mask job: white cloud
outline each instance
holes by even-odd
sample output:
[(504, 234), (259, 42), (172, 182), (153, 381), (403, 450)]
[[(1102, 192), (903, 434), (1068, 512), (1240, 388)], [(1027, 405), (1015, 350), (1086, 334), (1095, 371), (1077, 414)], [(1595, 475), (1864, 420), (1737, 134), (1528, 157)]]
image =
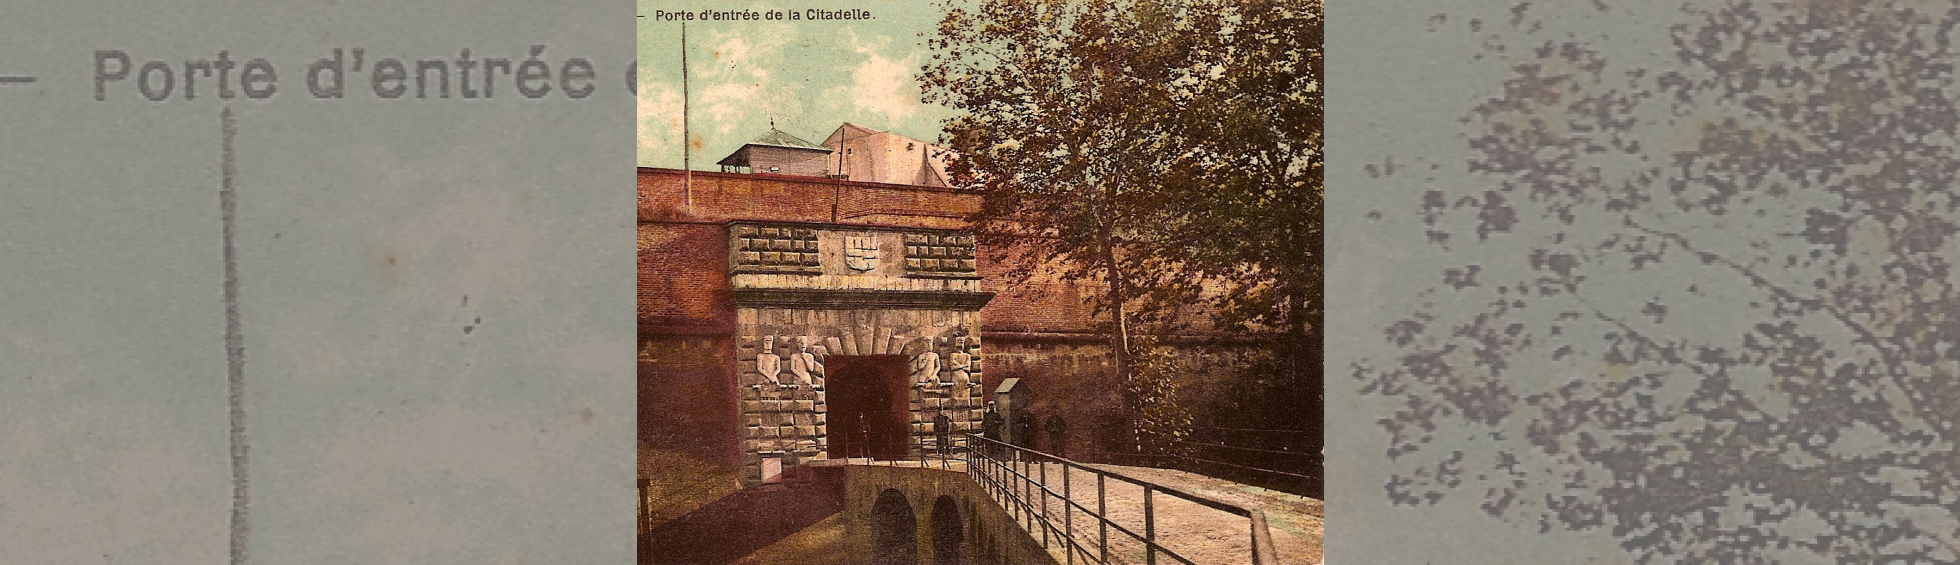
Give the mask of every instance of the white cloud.
[(747, 114), (762, 106), (761, 100), (765, 95), (765, 86), (761, 83), (742, 84), (734, 83), (721, 83), (708, 86), (699, 93), (704, 102), (697, 116), (705, 118), (705, 123), (711, 124), (715, 133), (724, 135), (729, 134), (736, 129)]
[(885, 51), (892, 39), (888, 36), (859, 37), (853, 28), (846, 27), (840, 31), (854, 51), (866, 57), (854, 67), (848, 67), (852, 82), (833, 91), (851, 103), (854, 113), (868, 117), (882, 117), (885, 122), (876, 126), (891, 127), (919, 113), (924, 105), (919, 100), (919, 90), (912, 74), (923, 55), (915, 49), (898, 60), (888, 56)]
[(649, 164), (666, 159), (670, 154), (678, 157), (678, 145), (682, 135), (682, 98), (680, 90), (671, 85), (643, 83), (639, 87), (637, 116), (639, 161), (643, 164)]
[(742, 30), (715, 34), (709, 41), (713, 46), (710, 60), (699, 66), (701, 80), (697, 84), (699, 118), (704, 118), (704, 130), (723, 136), (754, 128), (743, 119), (754, 117), (758, 109), (777, 114), (801, 113), (797, 95), (802, 86), (796, 82), (778, 80), (774, 69), (788, 68), (784, 60), (785, 48), (796, 39), (795, 27), (787, 25), (776, 25), (763, 30), (745, 26)]
[[(927, 54), (907, 41), (908, 35), (868, 31), (861, 35), (854, 28), (828, 29), (811, 38), (811, 27), (764, 23), (690, 35), (691, 131), (699, 153), (723, 154), (765, 130), (773, 119), (778, 128), (815, 141), (845, 121), (916, 135), (931, 135), (943, 110), (921, 103), (914, 73)], [(678, 73), (670, 66), (659, 73), (644, 73), (639, 98), (639, 139), (642, 163), (657, 166), (680, 165), (681, 95)]]
[[(689, 69), (690, 96), (684, 102), (689, 106), (692, 134), (695, 141), (722, 139), (746, 133), (755, 126), (748, 122), (760, 107), (772, 109), (777, 115), (800, 112), (800, 104), (795, 95), (802, 85), (779, 80), (774, 70), (784, 67), (784, 50), (796, 37), (795, 28), (779, 24), (763, 30), (749, 25), (737, 31), (711, 33), (708, 37), (691, 38)], [(683, 129), (682, 114), (684, 101), (678, 81), (654, 81), (649, 73), (638, 88), (638, 136), (640, 163), (678, 166)]]

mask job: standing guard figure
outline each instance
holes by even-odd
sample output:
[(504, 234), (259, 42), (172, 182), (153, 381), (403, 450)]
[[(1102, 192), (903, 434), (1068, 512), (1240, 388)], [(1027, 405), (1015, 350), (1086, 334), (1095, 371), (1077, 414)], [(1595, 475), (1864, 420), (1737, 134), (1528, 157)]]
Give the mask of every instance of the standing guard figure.
[(1049, 449), (1062, 458), (1067, 458), (1066, 421), (1058, 414), (1051, 414), (1046, 423), (1045, 428), (1049, 435)]
[[(996, 442), (1002, 441), (1002, 434), (1004, 423), (1003, 418), (999, 412), (995, 401), (989, 401), (983, 417), (983, 435), (986, 439)], [(992, 444), (988, 444), (989, 452), (992, 453)]]
[(856, 418), (857, 420), (857, 436), (860, 440), (857, 442), (858, 450), (863, 457), (870, 458), (873, 452), (870, 440), (870, 432), (868, 423), (865, 419), (863, 414), (859, 413)]
[(937, 451), (943, 455), (951, 453), (952, 441), (951, 434), (952, 420), (942, 411), (933, 417), (933, 430), (935, 435)]

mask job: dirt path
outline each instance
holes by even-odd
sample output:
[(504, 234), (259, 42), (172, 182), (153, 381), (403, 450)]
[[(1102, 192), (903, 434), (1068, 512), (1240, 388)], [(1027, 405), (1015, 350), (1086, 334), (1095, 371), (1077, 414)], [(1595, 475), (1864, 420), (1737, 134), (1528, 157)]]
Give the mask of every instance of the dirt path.
[(1260, 509), (1265, 513), (1277, 553), (1282, 563), (1316, 563), (1322, 559), (1322, 538), (1324, 530), (1324, 503), (1320, 500), (1257, 487), (1188, 472), (1152, 468), (1103, 465), (1103, 469), (1246, 507)]
[[(1064, 537), (1074, 538), (1073, 550), (1100, 560), (1106, 548), (1109, 563), (1146, 563), (1145, 547), (1140, 538), (1153, 533), (1145, 527), (1144, 488), (1115, 478), (1102, 481), (1102, 504), (1113, 527), (1108, 527), (1105, 539), (1103, 524), (1086, 512), (1098, 509), (1097, 475), (1080, 468), (1067, 472), (1067, 495), (1076, 505), (1067, 504), (1062, 494), (1065, 487), (1063, 465), (1052, 463), (1045, 465), (1030, 464), (1017, 469), (1038, 481), (1046, 471), (1046, 482), (1055, 494), (1044, 494), (1039, 488), (1018, 483), (1009, 475), (1009, 488), (1016, 488), (1034, 510), (1024, 516), (1009, 502), (1010, 512), (1025, 524), (1046, 514), (1053, 529), (1047, 542), (1059, 560), (1066, 562)], [(1146, 468), (1097, 465), (1101, 469), (1248, 508), (1263, 510), (1281, 563), (1306, 565), (1320, 561), (1322, 552), (1323, 508), (1321, 501), (1185, 472)], [(1159, 492), (1151, 496), (1156, 544), (1191, 562), (1204, 565), (1251, 563), (1250, 519)], [(1046, 529), (1037, 521), (1029, 530), (1039, 540)], [(1175, 559), (1160, 553), (1158, 563), (1178, 563)]]

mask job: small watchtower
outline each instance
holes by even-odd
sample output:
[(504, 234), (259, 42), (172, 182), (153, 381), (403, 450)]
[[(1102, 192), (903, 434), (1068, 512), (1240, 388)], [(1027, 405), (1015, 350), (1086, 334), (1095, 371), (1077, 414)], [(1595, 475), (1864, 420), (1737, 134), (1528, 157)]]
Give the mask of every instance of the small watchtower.
[(718, 162), (723, 173), (762, 173), (814, 177), (823, 177), (827, 175), (827, 156), (833, 151), (784, 132), (772, 126), (768, 133), (744, 145)]

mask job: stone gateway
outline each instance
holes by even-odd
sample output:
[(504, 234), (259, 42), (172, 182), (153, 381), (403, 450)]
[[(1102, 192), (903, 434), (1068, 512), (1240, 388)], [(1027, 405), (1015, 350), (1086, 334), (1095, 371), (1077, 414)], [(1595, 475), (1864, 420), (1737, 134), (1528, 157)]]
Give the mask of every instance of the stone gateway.
[[(937, 416), (948, 418), (951, 432), (975, 431), (982, 416), (976, 395), (970, 393), (980, 345), (967, 337), (981, 332), (979, 311), (993, 296), (980, 288), (972, 236), (951, 230), (880, 228), (817, 224), (731, 222), (728, 226), (732, 292), (738, 347), (733, 358), (743, 396), (740, 406), (743, 466), (759, 465), (765, 453), (783, 452), (786, 465), (819, 458), (864, 457), (903, 458), (937, 450), (938, 437), (930, 425)], [(880, 357), (904, 359), (903, 372), (882, 368)], [(939, 361), (948, 358), (962, 359), (958, 368)], [(825, 357), (818, 359), (811, 344), (820, 344)], [(881, 261), (879, 257), (900, 257), (900, 261)]]
[[(1093, 460), (1098, 454), (1130, 451), (1130, 414), (1110, 356), (1110, 340), (1094, 303), (1105, 289), (1045, 265), (1021, 263), (1011, 246), (980, 245), (965, 220), (981, 206), (980, 194), (951, 186), (945, 147), (845, 123), (819, 145), (773, 129), (723, 161), (724, 172), (641, 168), (638, 187), (640, 440), (643, 474), (677, 497), (724, 475), (755, 485), (778, 463), (785, 475), (814, 460), (854, 457), (911, 460), (982, 429), (988, 401), (1007, 388), (994, 433), (1012, 441)], [(1182, 349), (1180, 386), (1196, 405), (1232, 406), (1225, 382), (1232, 374), (1233, 355), (1215, 354), (1204, 336), (1171, 337)], [(1067, 421), (1067, 434), (1044, 434), (1050, 415)], [(1036, 274), (1024, 282), (1011, 275), (1024, 269)]]

